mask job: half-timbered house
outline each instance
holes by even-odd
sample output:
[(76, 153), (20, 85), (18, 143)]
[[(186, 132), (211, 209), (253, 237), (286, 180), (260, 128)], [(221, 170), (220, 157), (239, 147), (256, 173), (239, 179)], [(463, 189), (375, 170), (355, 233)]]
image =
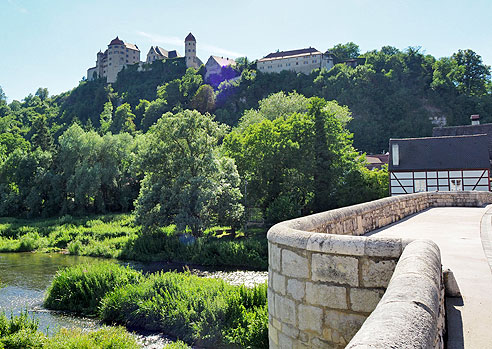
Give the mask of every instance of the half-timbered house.
[(490, 191), (490, 166), (488, 146), (488, 136), (481, 135), (395, 139), (390, 139), (389, 174), (390, 178), (390, 196), (427, 191)]

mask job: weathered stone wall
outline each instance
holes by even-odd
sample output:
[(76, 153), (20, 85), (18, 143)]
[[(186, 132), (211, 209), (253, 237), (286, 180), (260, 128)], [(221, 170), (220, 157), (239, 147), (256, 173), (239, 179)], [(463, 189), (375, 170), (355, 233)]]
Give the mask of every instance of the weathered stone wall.
[(360, 236), (368, 232), (399, 220), (407, 216), (430, 207), (445, 206), (481, 206), (492, 201), (492, 192), (427, 192), (383, 199), (330, 211), (280, 223), (272, 227), (268, 232), (269, 248), (269, 335), (271, 348), (288, 348), (345, 347), (377, 305), (386, 290), (402, 252), (412, 240), (393, 238), (380, 238)]
[(409, 244), (405, 249), (397, 265), (384, 296), (360, 329), (347, 346), (349, 349), (362, 348), (443, 348), (442, 333), (444, 325), (443, 296), (443, 291), (440, 252), (436, 244), (427, 240), (418, 240)]

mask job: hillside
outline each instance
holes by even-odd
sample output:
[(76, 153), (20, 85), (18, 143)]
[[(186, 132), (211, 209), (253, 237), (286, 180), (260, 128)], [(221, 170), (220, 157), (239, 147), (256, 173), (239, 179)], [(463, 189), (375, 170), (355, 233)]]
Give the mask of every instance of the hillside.
[[(290, 92), (295, 91), (307, 97), (317, 96), (350, 107), (353, 118), (348, 128), (354, 133), (354, 145), (360, 152), (379, 153), (387, 149), (388, 139), (392, 137), (410, 137), (430, 135), (433, 126), (431, 119), (444, 121), (449, 125), (468, 124), (469, 114), (480, 114), (483, 122), (492, 122), (492, 104), (490, 68), (482, 63), (480, 56), (471, 50), (459, 51), (452, 56), (439, 59), (423, 53), (417, 48), (409, 48), (403, 51), (388, 46), (361, 54), (357, 45), (349, 43), (331, 48), (341, 59), (364, 57), (367, 62), (354, 68), (343, 64), (338, 64), (330, 70), (316, 70), (306, 75), (285, 71), (281, 73), (265, 74), (256, 71), (254, 62), (250, 63), (245, 59), (240, 59), (237, 68), (224, 68), (221, 76), (215, 76), (212, 80), (213, 90), (204, 87), (204, 70), (187, 72), (182, 58), (147, 65), (146, 71), (140, 72), (134, 67), (129, 67), (120, 72), (117, 82), (112, 86), (101, 80), (88, 82), (83, 81), (71, 91), (48, 98), (46, 89), (40, 89), (36, 95), (26, 97), (22, 103), (16, 101), (0, 110), (0, 117), (20, 125), (28, 140), (30, 136), (29, 129), (36, 115), (45, 115), (55, 137), (75, 120), (89, 127), (99, 127), (105, 102), (111, 101), (113, 109), (125, 103), (129, 104), (136, 129), (147, 130), (164, 112), (189, 108), (215, 114), (216, 120), (235, 127), (245, 110), (258, 107), (258, 101), (273, 93), (281, 91)], [(235, 76), (240, 76), (234, 82), (222, 81)]]

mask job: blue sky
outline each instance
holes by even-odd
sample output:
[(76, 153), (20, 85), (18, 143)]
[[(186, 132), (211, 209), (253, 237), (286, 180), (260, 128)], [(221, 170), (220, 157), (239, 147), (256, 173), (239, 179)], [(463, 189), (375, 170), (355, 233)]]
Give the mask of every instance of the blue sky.
[(232, 1), (214, 0), (210, 1), (148, 0), (0, 0), (0, 85), (10, 100), (23, 98), (41, 87), (47, 87), (52, 95), (69, 90), (76, 86), (88, 68), (94, 65), (97, 50), (106, 48), (108, 43), (117, 35), (124, 41), (137, 44), (141, 51), (141, 60), (144, 60), (151, 45), (157, 45), (183, 53), (184, 39), (190, 30), (197, 38), (197, 55), (204, 61), (212, 54), (232, 57), (244, 55), (251, 59), (260, 58), (272, 51), (294, 49), (312, 46), (322, 51), (337, 44), (352, 41), (359, 45), (362, 52), (391, 45), (403, 50), (409, 46), (421, 46), (424, 51), (437, 57), (449, 56), (459, 49), (472, 49), (481, 55), (485, 64), (492, 65), (492, 30), (490, 24), (492, 0), (349, 0), (325, 1), (295, 0), (274, 1), (262, 0)]

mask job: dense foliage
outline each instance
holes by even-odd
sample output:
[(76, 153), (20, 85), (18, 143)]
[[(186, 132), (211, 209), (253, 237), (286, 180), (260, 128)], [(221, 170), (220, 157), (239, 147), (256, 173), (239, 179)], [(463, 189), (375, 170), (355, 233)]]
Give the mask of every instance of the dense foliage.
[[(204, 347), (222, 346), (264, 348), (268, 346), (267, 325), (268, 321), (267, 308), (267, 291), (266, 284), (249, 289), (242, 286), (232, 286), (221, 280), (201, 278), (189, 274), (169, 273), (159, 273), (135, 278), (135, 272), (120, 266), (105, 263), (88, 266), (80, 266), (68, 268), (57, 274), (48, 292), (45, 304), (48, 308), (62, 309), (72, 311), (80, 311), (80, 307), (75, 300), (91, 305), (92, 310), (99, 309), (100, 318), (107, 323), (118, 323), (134, 328), (143, 328), (147, 330), (155, 330), (170, 334), (189, 343)], [(115, 283), (114, 273), (121, 282)], [(105, 286), (113, 284), (111, 290)], [(95, 285), (105, 285), (101, 287), (92, 287)]]
[(52, 283), (47, 292), (47, 296), (44, 305), (50, 309), (61, 310), (67, 310), (88, 315), (96, 315), (100, 301), (107, 293), (121, 286), (140, 281), (141, 274), (127, 267), (125, 268), (113, 263), (108, 262), (100, 264), (84, 264), (65, 269), (57, 273)]
[(361, 153), (386, 151), (389, 137), (429, 136), (433, 123), (466, 124), (470, 114), (480, 114), (484, 122), (492, 121), (492, 102), (490, 69), (473, 50), (460, 50), (451, 56), (437, 59), (411, 47), (403, 51), (388, 46), (362, 54), (355, 43), (347, 43), (330, 48), (339, 61), (356, 58), (359, 65), (336, 64), (331, 70), (316, 70), (306, 75), (285, 71), (278, 74), (266, 74), (256, 71), (256, 65), (243, 57), (234, 68), (229, 67), (205, 81), (205, 69), (186, 69), (183, 59), (159, 61), (139, 68), (135, 65), (123, 69), (114, 85), (108, 85), (103, 80), (83, 81), (71, 91), (50, 98), (47, 88), (41, 88), (21, 101), (7, 103), (5, 94), (0, 89), (0, 216), (30, 217), (128, 212), (136, 206), (138, 221), (148, 228), (175, 223), (180, 231), (190, 228), (193, 234), (200, 235), (208, 226), (223, 224), (237, 228), (250, 218), (252, 209), (259, 209), (262, 220), (272, 224), (282, 219), (386, 196), (384, 174), (364, 171)]
[(89, 332), (84, 332), (78, 329), (73, 330), (62, 329), (50, 336), (46, 336), (42, 332), (38, 330), (38, 322), (32, 318), (25, 312), (18, 316), (12, 316), (9, 318), (3, 314), (0, 315), (0, 348), (11, 349), (31, 348), (42, 349), (42, 348), (51, 349), (81, 348), (102, 349), (137, 349), (139, 346), (135, 338), (122, 327), (104, 327), (95, 331)]
[(66, 250), (73, 255), (78, 255), (144, 261), (184, 262), (212, 266), (226, 266), (266, 270), (268, 265), (267, 260), (268, 254), (264, 228), (256, 232), (250, 230), (246, 236), (241, 232), (234, 234), (225, 232), (228, 228), (216, 227), (205, 230), (203, 235), (186, 244), (179, 242), (184, 237), (174, 225), (144, 232), (140, 226), (135, 224), (133, 216), (122, 214), (73, 218), (69, 216), (59, 218), (30, 220), (11, 218), (0, 218), (0, 252), (41, 251), (55, 251)]

